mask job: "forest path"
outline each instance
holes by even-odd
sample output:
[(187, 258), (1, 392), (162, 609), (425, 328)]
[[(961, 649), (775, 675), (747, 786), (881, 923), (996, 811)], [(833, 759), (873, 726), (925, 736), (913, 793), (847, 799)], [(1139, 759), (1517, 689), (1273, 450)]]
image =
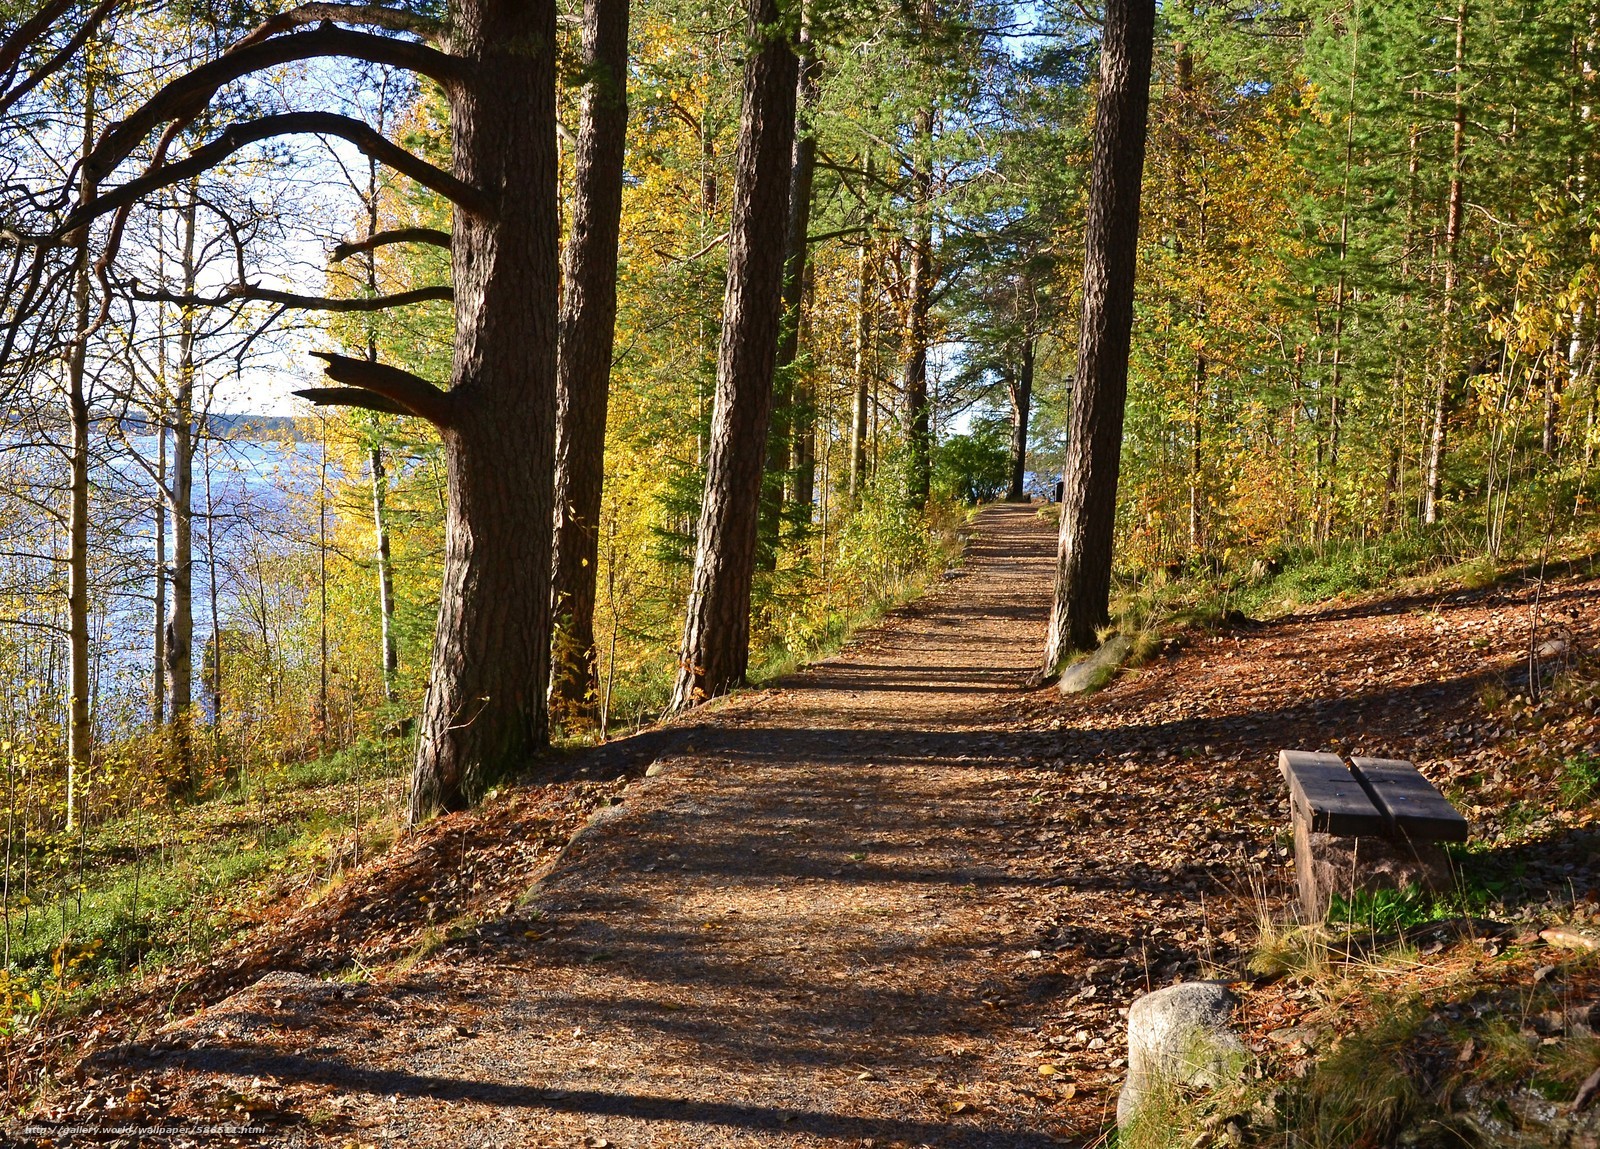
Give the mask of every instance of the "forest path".
[(897, 1144), (1046, 1145), (1024, 1112), (947, 1124), (962, 1077), (1009, 1035), (1011, 1020), (993, 1009), (996, 936), (979, 907), (1018, 881), (1003, 857), (1007, 834), (994, 798), (1015, 781), (984, 759), (983, 739), (1036, 667), (1051, 582), (1054, 535), (1030, 507), (994, 507), (980, 514), (962, 571), (830, 659), (765, 690), (712, 705), (696, 715), (661, 769), (574, 846), (535, 900), (537, 941), (521, 938), (426, 978), (386, 1006), (404, 1016), (463, 1021), (470, 1034), (421, 1050), (390, 1030), (362, 1055), (377, 1127), (416, 1146), (478, 1144), (659, 1146)]
[[(580, 836), (531, 899), (467, 950), (452, 948), (381, 986), (309, 991), (303, 981), (245, 991), (186, 1027), (188, 1051), (156, 1060), (248, 1083), (288, 1086), (274, 1104), (307, 1120), (288, 1143), (471, 1146), (1045, 1146), (1054, 1091), (1038, 1077), (1026, 1014), (1060, 985), (995, 916), (997, 896), (1039, 884), (1041, 876), (1015, 866), (1009, 845), (1027, 814), (1005, 724), (1039, 658), (1052, 574), (1054, 533), (1029, 506), (996, 506), (979, 515), (962, 570), (831, 657), (779, 684), (707, 706), (670, 730), (660, 768)], [(980, 1106), (970, 1084), (1015, 1076), (1020, 1058), (1026, 1090)]]

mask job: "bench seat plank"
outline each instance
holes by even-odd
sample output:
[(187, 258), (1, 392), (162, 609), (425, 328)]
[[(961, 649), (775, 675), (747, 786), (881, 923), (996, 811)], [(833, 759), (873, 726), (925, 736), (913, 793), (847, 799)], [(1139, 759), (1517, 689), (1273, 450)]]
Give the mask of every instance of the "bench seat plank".
[(1353, 769), (1367, 787), (1379, 809), (1392, 824), (1392, 830), (1405, 838), (1415, 841), (1465, 841), (1469, 835), (1469, 826), (1466, 820), (1410, 762), (1366, 757), (1352, 757)]
[(1280, 768), (1290, 788), (1292, 801), (1313, 831), (1346, 836), (1381, 835), (1387, 827), (1387, 821), (1358, 781), (1337, 755), (1285, 750), (1280, 752)]

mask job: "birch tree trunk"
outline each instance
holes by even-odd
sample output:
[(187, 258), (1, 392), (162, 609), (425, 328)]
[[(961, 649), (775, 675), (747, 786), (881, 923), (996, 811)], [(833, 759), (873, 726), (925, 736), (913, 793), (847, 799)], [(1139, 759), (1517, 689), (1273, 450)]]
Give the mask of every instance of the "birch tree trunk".
[[(86, 362), (90, 308), (90, 229), (85, 225), (77, 238), (73, 276), (73, 303), (74, 337), (68, 353), (68, 414), (70, 419), (68, 561), (69, 698), (66, 826), (76, 826), (92, 756), (88, 595), (89, 414), (86, 387)], [(96, 87), (92, 70), (87, 79), (83, 127), (83, 155), (88, 157), (93, 147), (96, 129)], [(80, 177), (80, 195), (85, 199), (93, 198), (96, 189), (86, 169)]]
[(1463, 163), (1465, 140), (1464, 68), (1468, 6), (1465, 0), (1460, 0), (1457, 10), (1454, 58), (1451, 177), (1449, 186), (1445, 242), (1445, 266), (1443, 288), (1443, 316), (1439, 359), (1431, 406), (1431, 423), (1423, 493), (1423, 522), (1431, 525), (1439, 520), (1442, 487), (1442, 469), (1446, 446), (1448, 405), (1452, 380), (1457, 370), (1455, 362), (1455, 318), (1458, 271), (1458, 253), (1464, 210)]
[(750, 608), (761, 492), (781, 315), (786, 226), (794, 134), (798, 64), (792, 47), (781, 30), (777, 0), (750, 0), (748, 31), (752, 44), (746, 63), (729, 244), (729, 262), (706, 479), (684, 635), (672, 705), (677, 710), (742, 685), (748, 668)]
[(1045, 674), (1054, 675), (1068, 652), (1094, 648), (1098, 629), (1109, 622), (1109, 592), (1133, 308), (1141, 186), (1147, 129), (1155, 11), (1154, 0), (1110, 0), (1106, 7), (1094, 130), (1079, 348), (1066, 459), (1055, 587), (1044, 660)]

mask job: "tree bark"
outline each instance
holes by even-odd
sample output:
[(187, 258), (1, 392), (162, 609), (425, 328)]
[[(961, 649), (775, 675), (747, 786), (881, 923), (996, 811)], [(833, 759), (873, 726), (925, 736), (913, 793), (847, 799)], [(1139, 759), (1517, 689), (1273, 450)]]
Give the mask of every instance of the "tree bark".
[(1094, 648), (1098, 629), (1109, 622), (1109, 594), (1133, 307), (1141, 185), (1147, 128), (1155, 10), (1154, 0), (1110, 0), (1106, 7), (1093, 140), (1093, 156), (1087, 220), (1083, 297), (1074, 399), (1070, 418), (1055, 586), (1044, 661), (1045, 674), (1055, 674), (1068, 652)]
[[(159, 408), (155, 421), (158, 439), (156, 474), (156, 497), (154, 501), (154, 535), (155, 577), (153, 623), (152, 723), (157, 730), (165, 725), (166, 703), (165, 673), (166, 575), (166, 493), (167, 461), (165, 411)], [(161, 373), (164, 388), (165, 369)], [(161, 338), (164, 344), (165, 333), (163, 328)]]
[(864, 492), (867, 470), (871, 368), (870, 364), (876, 296), (875, 261), (872, 256), (872, 242), (870, 234), (863, 238), (858, 257), (858, 300), (856, 322), (854, 366), (854, 393), (851, 432), (849, 490), (852, 500), (859, 499)]
[[(172, 561), (168, 571), (170, 590), (164, 645), (167, 680), (169, 749), (176, 774), (187, 786), (193, 782), (191, 736), (193, 616), (193, 467), (195, 444), (195, 316), (193, 307), (183, 306), (179, 316), (178, 384), (174, 394), (172, 468), (168, 491), (172, 541)], [(193, 293), (198, 275), (195, 260), (197, 189), (191, 182), (188, 199), (181, 210), (184, 232), (180, 257), (185, 295)]]
[(552, 0), (462, 0), (452, 6), (452, 48), (466, 63), (461, 80), (450, 92), (454, 175), (493, 201), (493, 215), (458, 209), (454, 214), (451, 246), (457, 322), (452, 382), (441, 430), (447, 469), (445, 566), (428, 695), (420, 728), (410, 807), (413, 824), (441, 809), (463, 809), (506, 771), (525, 766), (546, 746), (550, 634), (558, 255), (555, 105), (556, 6)]
[(598, 682), (594, 632), (598, 547), (610, 370), (614, 344), (617, 270), (627, 116), (628, 0), (585, 0), (583, 46), (586, 75), (577, 145), (573, 218), (565, 258), (557, 383), (557, 414), (551, 706), (556, 721), (569, 729), (593, 723), (596, 714)]
[[(88, 601), (89, 414), (86, 390), (86, 357), (90, 317), (90, 228), (84, 227), (78, 234), (73, 275), (73, 302), (74, 338), (68, 353), (68, 408), (72, 437), (70, 451), (68, 558), (69, 667), (68, 745), (66, 825), (70, 829), (78, 823), (92, 754), (92, 733), (90, 709), (90, 665)], [(89, 155), (95, 138), (96, 89), (92, 70), (88, 78), (83, 126), (83, 155)], [(86, 165), (80, 176), (80, 196), (93, 199), (96, 189)]]
[[(928, 388), (929, 317), (934, 277), (932, 241), (932, 171), (930, 151), (933, 131), (934, 113), (931, 107), (919, 109), (914, 118), (914, 137), (923, 152), (914, 159), (912, 178), (913, 198), (917, 213), (912, 242), (906, 335), (906, 356), (902, 379), (905, 406), (907, 441), (907, 502), (913, 509), (925, 508), (931, 488), (931, 433)], [(931, 5), (924, 4), (925, 22)]]
[(790, 397), (788, 468), (793, 478), (793, 521), (796, 527), (809, 527), (814, 496), (815, 454), (815, 391), (797, 369), (804, 328), (805, 305), (810, 279), (807, 237), (810, 224), (817, 144), (811, 121), (819, 95), (818, 62), (812, 54), (809, 29), (802, 26), (797, 86), (797, 120), (790, 184), (785, 274), (783, 294), (784, 320), (780, 335), (777, 371), (788, 380)]
[(748, 667), (750, 608), (761, 491), (781, 317), (786, 225), (794, 134), (798, 64), (792, 46), (780, 28), (777, 0), (751, 0), (748, 33), (753, 43), (746, 62), (729, 245), (729, 263), (706, 480), (684, 636), (672, 706), (677, 710), (742, 685)]
[(1454, 58), (1451, 175), (1448, 196), (1445, 244), (1445, 265), (1440, 355), (1432, 398), (1431, 423), (1423, 493), (1423, 522), (1431, 525), (1439, 520), (1443, 461), (1446, 447), (1448, 406), (1452, 379), (1456, 372), (1454, 340), (1455, 306), (1458, 272), (1458, 253), (1464, 210), (1463, 164), (1465, 140), (1464, 68), (1468, 6), (1465, 0), (1458, 3)]
[(1029, 334), (1022, 340), (1017, 374), (1008, 387), (1012, 408), (1012, 428), (1010, 448), (1010, 461), (1011, 475), (1007, 501), (1020, 502), (1026, 501), (1024, 482), (1026, 465), (1031, 398), (1034, 380), (1034, 338)]

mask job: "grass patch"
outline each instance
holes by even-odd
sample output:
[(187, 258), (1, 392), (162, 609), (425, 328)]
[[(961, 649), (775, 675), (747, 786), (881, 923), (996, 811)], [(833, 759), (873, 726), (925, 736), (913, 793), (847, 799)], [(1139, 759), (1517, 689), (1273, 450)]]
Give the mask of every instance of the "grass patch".
[(4, 915), (5, 975), (11, 992), (8, 1011), (0, 1013), (0, 1026), (23, 1021), (49, 1000), (60, 1007), (96, 995), (137, 973), (174, 961), (205, 958), (275, 898), (327, 884), (345, 868), (386, 850), (398, 834), (410, 744), (367, 742), (310, 762), (260, 770), (196, 803), (149, 805), (75, 832), (36, 836), (12, 849), (9, 911)]

